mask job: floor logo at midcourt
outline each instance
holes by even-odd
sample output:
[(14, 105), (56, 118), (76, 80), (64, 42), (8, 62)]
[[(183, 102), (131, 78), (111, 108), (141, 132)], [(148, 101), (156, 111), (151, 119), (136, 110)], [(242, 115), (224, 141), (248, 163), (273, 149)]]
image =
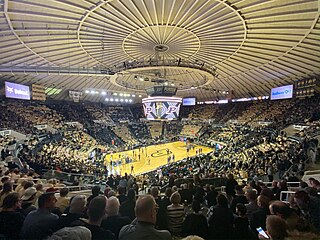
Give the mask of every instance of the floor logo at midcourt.
[(150, 155), (153, 157), (160, 157), (165, 156), (172, 153), (170, 150), (168, 152), (167, 149), (160, 149), (162, 150), (158, 150)]

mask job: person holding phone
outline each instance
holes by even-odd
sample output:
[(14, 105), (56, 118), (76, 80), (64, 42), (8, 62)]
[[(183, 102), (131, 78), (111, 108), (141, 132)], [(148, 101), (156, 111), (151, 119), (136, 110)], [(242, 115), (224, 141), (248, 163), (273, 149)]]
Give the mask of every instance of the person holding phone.
[(259, 235), (258, 234), (259, 239), (281, 240), (286, 240), (284, 239), (288, 237), (288, 228), (286, 222), (281, 217), (273, 215), (269, 215), (267, 218), (266, 223), (266, 227), (267, 231), (265, 232), (261, 227), (257, 228)]

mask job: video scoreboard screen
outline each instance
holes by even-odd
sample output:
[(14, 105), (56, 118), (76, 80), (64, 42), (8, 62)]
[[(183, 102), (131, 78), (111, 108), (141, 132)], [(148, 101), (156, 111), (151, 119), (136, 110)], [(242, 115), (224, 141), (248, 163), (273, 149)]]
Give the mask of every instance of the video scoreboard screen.
[(177, 90), (177, 88), (172, 86), (165, 86), (162, 85), (158, 86), (153, 86), (146, 89), (146, 94), (147, 92), (148, 96), (172, 96), (176, 94)]
[(182, 98), (172, 97), (150, 97), (142, 99), (145, 117), (149, 120), (165, 120), (163, 119), (171, 120), (175, 119), (179, 117), (179, 113), (182, 100)]

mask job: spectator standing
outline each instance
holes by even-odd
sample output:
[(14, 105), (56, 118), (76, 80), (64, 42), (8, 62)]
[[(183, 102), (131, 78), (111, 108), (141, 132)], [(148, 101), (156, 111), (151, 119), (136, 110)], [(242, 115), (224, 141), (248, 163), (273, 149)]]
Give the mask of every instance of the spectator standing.
[(120, 215), (124, 217), (126, 216), (130, 218), (132, 222), (134, 220), (136, 216), (135, 215), (136, 196), (134, 189), (129, 189), (127, 196), (127, 200), (123, 202), (120, 206), (119, 211)]
[(235, 195), (235, 186), (239, 185), (238, 184), (236, 180), (234, 178), (233, 174), (229, 174), (228, 177), (228, 178), (226, 182), (226, 193), (229, 200), (231, 201), (232, 197), (236, 196)]
[(208, 221), (209, 223), (209, 239), (230, 239), (233, 235), (233, 225), (234, 219), (233, 214), (231, 210), (228, 206), (228, 201), (226, 197), (224, 195), (220, 194), (217, 198), (217, 206), (212, 209), (212, 214)]

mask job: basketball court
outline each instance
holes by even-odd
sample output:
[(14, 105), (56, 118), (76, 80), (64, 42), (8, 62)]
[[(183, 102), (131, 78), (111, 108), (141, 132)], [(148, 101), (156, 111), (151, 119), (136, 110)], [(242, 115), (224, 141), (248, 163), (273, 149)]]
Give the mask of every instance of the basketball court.
[[(120, 174), (124, 175), (126, 173), (130, 174), (132, 165), (134, 168), (133, 173), (134, 175), (139, 174), (150, 171), (156, 169), (160, 166), (168, 164), (169, 155), (171, 159), (170, 162), (173, 162), (172, 155), (174, 155), (174, 163), (188, 157), (196, 156), (201, 148), (203, 154), (211, 152), (214, 149), (207, 147), (178, 141), (176, 142), (168, 143), (164, 144), (154, 145), (137, 149), (120, 152), (109, 154), (105, 156), (105, 163), (108, 167), (110, 169), (109, 174)], [(111, 167), (110, 164), (111, 159), (113, 162), (118, 160), (122, 158), (122, 164), (117, 166)], [(133, 163), (124, 164), (125, 163), (124, 159), (127, 157), (133, 159)], [(189, 148), (189, 151), (186, 149)]]

